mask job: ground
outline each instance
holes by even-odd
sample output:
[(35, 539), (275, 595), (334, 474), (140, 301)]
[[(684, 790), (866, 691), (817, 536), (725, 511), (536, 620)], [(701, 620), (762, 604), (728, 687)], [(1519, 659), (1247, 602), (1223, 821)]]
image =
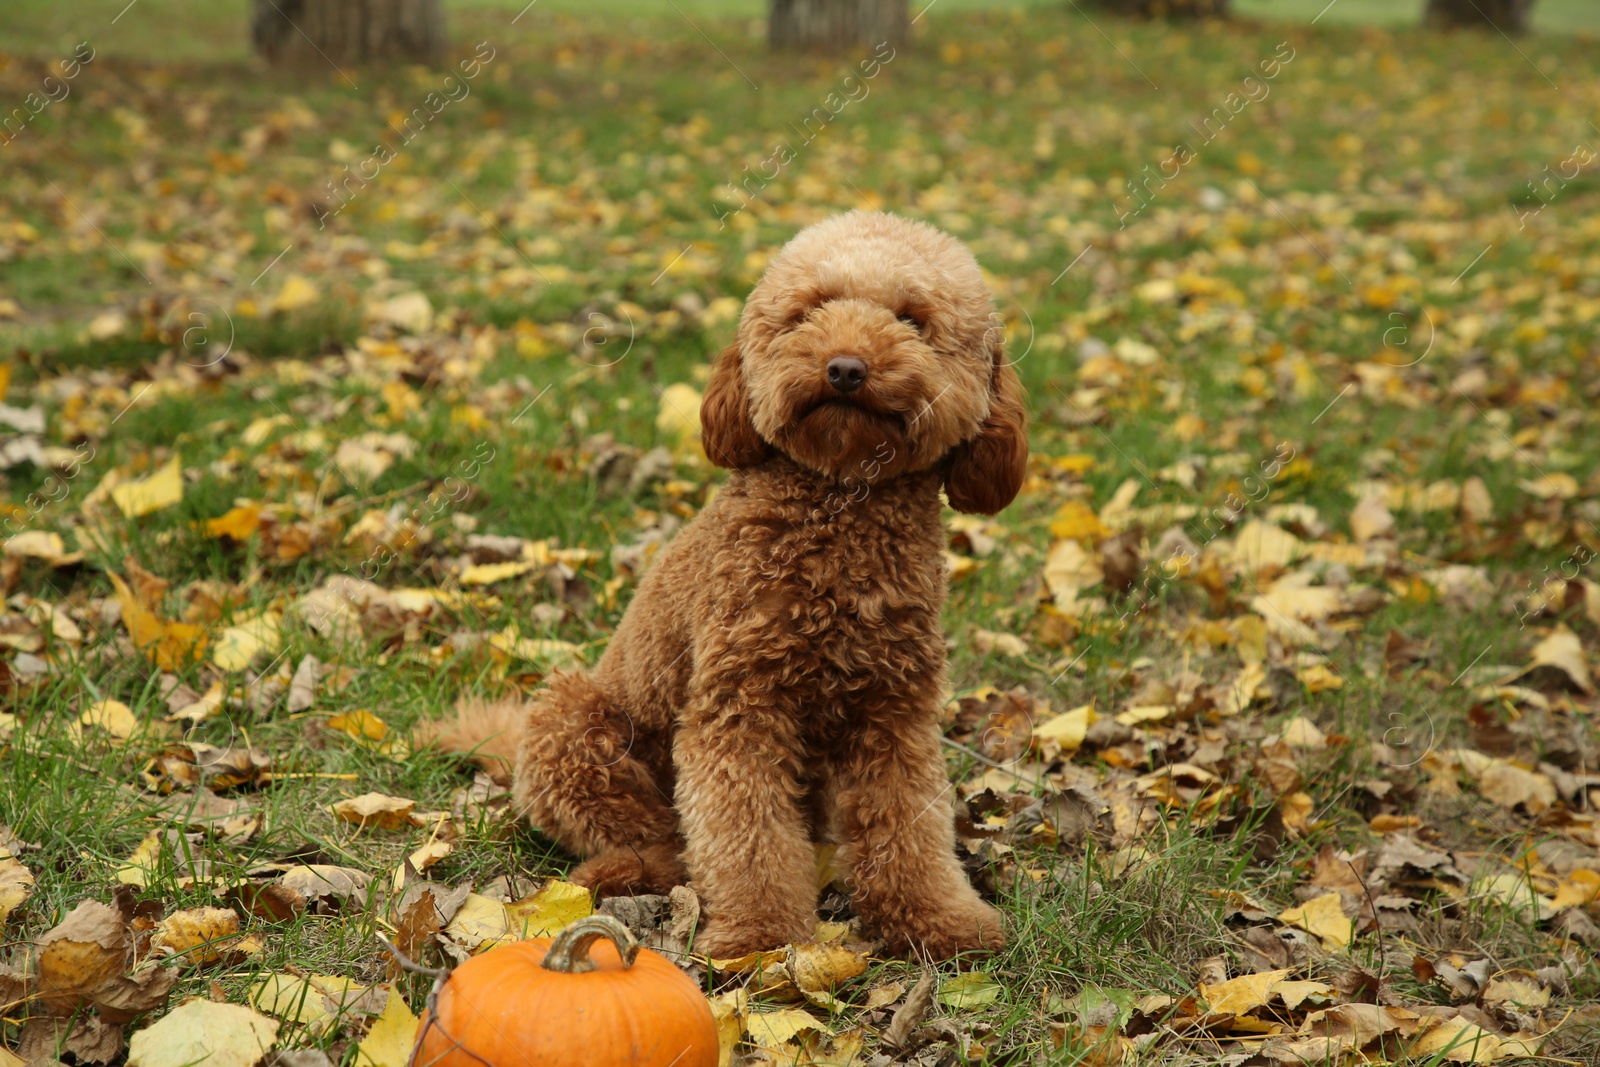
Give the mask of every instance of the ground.
[[(974, 877), (1008, 911), (1014, 943), (998, 956), (938, 968), (937, 995), (906, 1047), (882, 1039), (920, 968), (875, 958), (842, 926), (831, 995), (784, 962), (694, 970), (757, 1060), (889, 1055), (917, 1062), (1337, 1062), (1353, 1048), (1413, 1063), (1544, 1054), (1595, 1062), (1599, 867), (1591, 657), (1596, 648), (1600, 271), (1593, 37), (1423, 33), (1347, 22), (1384, 5), (1244, 4), (1294, 18), (1167, 28), (1054, 5), (1002, 11), (946, 0), (917, 21), (914, 48), (842, 62), (767, 56), (753, 6), (706, 0), (675, 13), (550, 1), (455, 5), (450, 69), (265, 71), (247, 62), (239, 4), (26, 2), (0, 68), (0, 103), (57, 95), (0, 147), (0, 346), (12, 354), (4, 403), (8, 707), (0, 716), (0, 987), (5, 1045), (47, 1042), (77, 994), (38, 1000), (29, 960), (91, 922), (140, 960), (134, 1010), (118, 1012), (98, 986), (74, 1032), (78, 1062), (102, 1060), (189, 995), (252, 1004), (279, 1020), (282, 1047), (317, 1047), (348, 1064), (387, 994), (382, 932), (432, 963), (571, 914), (566, 855), (510, 819), (468, 768), (406, 744), (412, 726), (467, 693), (533, 688), (553, 665), (596, 658), (658, 541), (701, 506), (720, 478), (693, 445), (694, 395), (768, 254), (806, 222), (861, 206), (932, 220), (969, 242), (992, 279), (1034, 415), (1032, 476), (1017, 503), (993, 521), (956, 523), (952, 541), (950, 765)], [(308, 979), (374, 988), (317, 1023)], [(1544, 0), (1550, 28), (1597, 27), (1591, 6)], [(693, 901), (680, 896), (663, 948), (692, 942)], [(210, 953), (177, 915), (228, 938)], [(410, 1010), (422, 1010), (425, 979), (399, 983)], [(43, 80), (87, 41), (71, 80)], [(422, 867), (437, 910), (415, 909)], [(828, 919), (851, 917), (830, 888)]]

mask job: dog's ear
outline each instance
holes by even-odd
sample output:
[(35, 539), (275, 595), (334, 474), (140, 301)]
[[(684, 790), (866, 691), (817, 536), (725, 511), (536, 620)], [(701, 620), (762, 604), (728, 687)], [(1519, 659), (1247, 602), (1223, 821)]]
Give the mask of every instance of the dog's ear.
[(945, 481), (946, 493), (952, 506), (962, 512), (987, 515), (996, 513), (1011, 503), (1023, 484), (1028, 453), (1027, 416), (1020, 380), (996, 344), (990, 387), (990, 412), (977, 436), (957, 446), (951, 453)]
[(716, 358), (700, 411), (701, 444), (708, 458), (716, 465), (731, 469), (753, 466), (768, 456), (771, 447), (757, 435), (752, 419), (748, 396), (742, 373), (742, 354), (737, 342), (723, 350)]

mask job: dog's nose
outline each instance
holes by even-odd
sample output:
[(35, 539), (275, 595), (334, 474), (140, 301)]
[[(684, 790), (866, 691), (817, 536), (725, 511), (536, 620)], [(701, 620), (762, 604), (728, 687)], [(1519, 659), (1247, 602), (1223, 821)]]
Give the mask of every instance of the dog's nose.
[(867, 376), (867, 366), (861, 359), (853, 357), (836, 357), (827, 363), (827, 375), (829, 384), (840, 393), (851, 393), (858, 389), (864, 382)]

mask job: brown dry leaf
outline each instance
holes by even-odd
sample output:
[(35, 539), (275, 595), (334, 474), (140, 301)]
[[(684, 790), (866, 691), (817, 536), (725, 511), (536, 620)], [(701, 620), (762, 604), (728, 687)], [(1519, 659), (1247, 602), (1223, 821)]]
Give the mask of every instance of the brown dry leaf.
[(1395, 529), (1395, 521), (1381, 497), (1374, 494), (1363, 498), (1352, 511), (1349, 519), (1352, 535), (1356, 542), (1363, 545), (1372, 540), (1392, 536)]
[(280, 1024), (244, 1006), (194, 999), (183, 1004), (152, 1025), (134, 1034), (129, 1045), (128, 1067), (182, 1067), (202, 1063), (209, 1067), (254, 1067), (275, 1044)]
[(206, 692), (195, 700), (177, 708), (164, 718), (169, 722), (187, 722), (192, 726), (208, 720), (221, 710), (225, 702), (226, 690), (219, 679), (209, 687)]
[(165, 967), (146, 966), (133, 976), (127, 974), (134, 955), (127, 924), (132, 912), (132, 891), (120, 890), (116, 907), (93, 901), (82, 902), (56, 927), (39, 939), (37, 997), (50, 1013), (65, 1016), (88, 1004), (97, 1008), (103, 1020), (123, 1024), (139, 1014), (162, 1006), (178, 975)]
[(202, 627), (186, 623), (164, 621), (143, 605), (117, 574), (108, 572), (122, 612), (122, 620), (135, 646), (164, 670), (180, 670), (204, 653), (209, 638)]
[(1508, 809), (1520, 807), (1530, 814), (1537, 815), (1547, 810), (1557, 802), (1555, 786), (1546, 775), (1525, 769), (1508, 760), (1495, 759), (1478, 774), (1479, 791), (1487, 798)]
[(1549, 1004), (1551, 997), (1550, 989), (1530, 979), (1511, 977), (1492, 979), (1484, 990), (1482, 998), (1486, 1004), (1511, 1004), (1523, 1009), (1541, 1008)]
[(1026, 641), (1016, 635), (988, 630), (976, 627), (972, 632), (973, 647), (981, 653), (987, 654), (998, 653), (1009, 656), (1022, 657), (1027, 655), (1029, 650)]
[(371, 876), (359, 870), (332, 865), (315, 864), (296, 866), (285, 872), (280, 879), (281, 885), (297, 894), (305, 901), (319, 901), (333, 910), (340, 910), (347, 904), (358, 909), (365, 901)]
[(370, 825), (387, 830), (423, 825), (414, 815), (416, 801), (375, 792), (370, 792), (362, 795), (337, 802), (331, 806), (332, 813), (346, 821), (356, 823), (363, 828)]
[(314, 655), (306, 654), (296, 668), (289, 687), (285, 708), (291, 713), (307, 710), (314, 705), (323, 670), (322, 665)]

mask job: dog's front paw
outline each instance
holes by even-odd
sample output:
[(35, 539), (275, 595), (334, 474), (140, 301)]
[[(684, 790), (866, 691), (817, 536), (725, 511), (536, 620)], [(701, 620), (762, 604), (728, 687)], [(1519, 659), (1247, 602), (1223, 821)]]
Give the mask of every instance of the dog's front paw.
[(753, 952), (777, 949), (788, 944), (809, 941), (813, 937), (815, 923), (810, 919), (799, 920), (768, 917), (740, 919), (714, 919), (695, 937), (692, 948), (695, 953), (718, 959), (737, 958)]
[(894, 928), (881, 930), (888, 942), (888, 948), (895, 953), (929, 957), (936, 960), (947, 959), (965, 952), (995, 951), (1005, 946), (1006, 936), (1001, 912), (974, 896), (971, 900), (944, 907), (932, 909), (908, 918)]

